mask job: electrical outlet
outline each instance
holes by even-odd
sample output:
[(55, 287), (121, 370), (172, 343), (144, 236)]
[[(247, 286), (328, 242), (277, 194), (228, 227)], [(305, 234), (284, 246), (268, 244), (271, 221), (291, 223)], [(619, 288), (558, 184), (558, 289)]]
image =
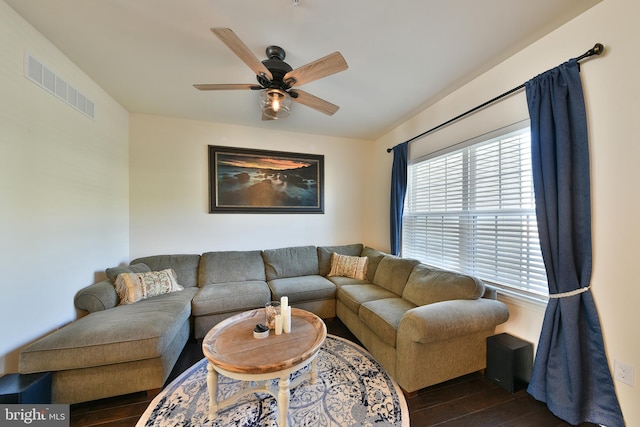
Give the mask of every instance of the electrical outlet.
[(631, 365), (614, 359), (614, 378), (619, 381), (624, 383), (634, 388), (634, 374), (635, 376), (634, 367)]

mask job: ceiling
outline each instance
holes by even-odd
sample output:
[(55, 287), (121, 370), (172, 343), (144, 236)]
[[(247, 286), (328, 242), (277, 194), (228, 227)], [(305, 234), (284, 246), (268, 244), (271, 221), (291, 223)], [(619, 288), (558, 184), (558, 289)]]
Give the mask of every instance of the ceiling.
[[(300, 0), (296, 7), (286, 0), (4, 0), (130, 112), (226, 123), (304, 133), (374, 140), (449, 93), (599, 2), (594, 0)], [(270, 45), (280, 45), (287, 53), (286, 60), (294, 69), (335, 51), (341, 52), (349, 65), (349, 70), (301, 86), (306, 91), (341, 107), (332, 117), (294, 102), (289, 118), (262, 122), (257, 91), (231, 91), (201, 92), (191, 86), (195, 83), (256, 83), (255, 74), (209, 31), (211, 27), (230, 27), (260, 59), (266, 59), (265, 48)]]

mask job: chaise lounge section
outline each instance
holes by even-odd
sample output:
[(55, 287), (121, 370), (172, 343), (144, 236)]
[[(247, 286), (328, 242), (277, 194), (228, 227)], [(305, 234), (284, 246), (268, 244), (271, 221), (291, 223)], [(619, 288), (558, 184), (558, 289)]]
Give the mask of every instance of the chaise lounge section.
[(152, 271), (148, 265), (134, 264), (129, 268), (108, 269), (107, 273), (112, 279), (99, 282), (84, 289), (75, 298), (76, 306), (91, 313), (26, 347), (20, 354), (19, 369), (21, 373), (45, 372), (52, 371), (52, 403), (76, 403), (146, 390), (161, 389), (190, 336), (191, 301), (198, 291), (195, 282), (183, 281), (184, 290), (142, 300), (130, 305), (117, 305), (118, 299), (113, 282), (119, 273), (132, 271), (141, 273)]
[[(473, 277), (430, 267), (413, 260), (393, 256), (359, 244), (335, 246), (305, 246), (249, 251), (208, 252), (203, 254), (149, 256), (132, 260), (130, 265), (107, 270), (108, 279), (80, 290), (75, 299), (76, 307), (88, 314), (28, 346), (20, 353), (20, 373), (53, 371), (52, 396), (54, 403), (74, 403), (162, 387), (189, 337), (201, 338), (217, 323), (237, 313), (263, 307), (268, 301), (287, 296), (292, 306), (310, 311), (325, 319), (337, 316), (354, 334), (407, 393), (484, 368), (486, 358), (485, 339), (495, 333), (495, 327), (509, 318), (506, 306), (496, 300), (496, 292)], [(122, 304), (117, 289), (120, 274), (136, 277), (170, 270), (180, 287), (130, 304)]]

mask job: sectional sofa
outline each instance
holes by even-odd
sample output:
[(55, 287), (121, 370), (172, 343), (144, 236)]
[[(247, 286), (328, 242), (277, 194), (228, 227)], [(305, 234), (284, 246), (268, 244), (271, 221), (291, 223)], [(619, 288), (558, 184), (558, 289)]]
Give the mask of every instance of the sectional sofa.
[[(237, 313), (264, 306), (267, 302), (287, 295), (292, 306), (310, 311), (325, 319), (337, 316), (408, 393), (485, 367), (485, 338), (494, 334), (496, 326), (508, 319), (507, 307), (496, 299), (496, 292), (473, 277), (429, 267), (415, 260), (399, 258), (358, 244), (335, 246), (307, 246), (249, 251), (222, 251), (199, 254), (151, 256), (132, 260), (129, 265), (107, 269), (107, 279), (80, 290), (75, 298), (75, 307), (88, 314), (25, 348), (20, 353), (19, 369), (21, 373), (53, 371), (52, 396), (54, 403), (75, 403), (162, 387), (188, 339), (203, 337), (213, 325)], [(160, 273), (163, 279), (157, 293), (142, 294), (132, 283)]]

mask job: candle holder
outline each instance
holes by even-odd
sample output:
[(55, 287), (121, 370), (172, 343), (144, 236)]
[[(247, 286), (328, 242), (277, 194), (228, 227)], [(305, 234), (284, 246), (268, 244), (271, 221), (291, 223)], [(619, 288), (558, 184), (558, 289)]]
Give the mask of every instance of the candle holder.
[(279, 301), (270, 301), (265, 306), (265, 323), (269, 329), (275, 330), (275, 323), (276, 315), (282, 314), (280, 309), (281, 305)]
[(269, 335), (269, 331), (268, 327), (262, 324), (257, 324), (253, 330), (253, 334), (254, 338), (260, 339), (267, 338)]

